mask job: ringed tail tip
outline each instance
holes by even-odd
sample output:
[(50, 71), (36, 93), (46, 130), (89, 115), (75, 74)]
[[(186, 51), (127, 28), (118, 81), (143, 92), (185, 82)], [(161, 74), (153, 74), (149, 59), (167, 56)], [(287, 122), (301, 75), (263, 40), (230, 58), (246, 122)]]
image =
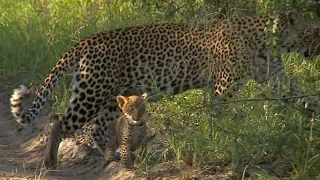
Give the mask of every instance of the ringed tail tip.
[(21, 124), (25, 124), (27, 122), (23, 119), (22, 114), (23, 114), (22, 109), (21, 103), (23, 98), (28, 91), (27, 87), (23, 85), (20, 85), (20, 87), (14, 90), (14, 91), (10, 99), (11, 109), (13, 116), (17, 119), (15, 120)]

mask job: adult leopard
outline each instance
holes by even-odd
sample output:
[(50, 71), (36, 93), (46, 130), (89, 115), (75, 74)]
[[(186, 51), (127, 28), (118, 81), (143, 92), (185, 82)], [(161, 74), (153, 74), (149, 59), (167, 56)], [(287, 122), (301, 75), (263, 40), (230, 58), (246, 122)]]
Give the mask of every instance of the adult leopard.
[[(210, 86), (217, 101), (225, 101), (233, 97), (245, 82), (249, 79), (255, 79), (261, 84), (278, 72), (271, 68), (283, 70), (283, 63), (279, 54), (296, 51), (306, 56), (316, 55), (320, 52), (318, 46), (311, 46), (302, 42), (317, 40), (317, 35), (311, 34), (311, 40), (305, 34), (307, 26), (295, 11), (291, 11), (286, 13), (256, 17), (237, 17), (231, 20), (225, 20), (211, 27), (193, 27), (185, 25), (169, 24), (158, 24), (114, 30), (98, 33), (76, 44), (66, 52), (51, 71), (28, 111), (22, 111), (21, 101), (27, 89), (23, 86), (14, 91), (11, 100), (11, 106), (12, 112), (17, 121), (23, 124), (29, 123), (36, 118), (51, 92), (66, 71), (74, 70), (74, 77), (71, 98), (63, 118), (54, 124), (49, 136), (45, 164), (47, 168), (55, 167), (57, 163), (57, 151), (62, 138), (68, 137), (90, 120), (95, 119), (91, 134), (99, 149), (105, 149), (108, 140), (106, 136), (109, 123), (119, 117), (121, 111), (117, 106), (116, 99), (117, 95), (136, 90), (146, 92), (156, 101), (158, 92), (173, 94), (181, 93), (185, 90)], [(309, 106), (311, 111), (316, 112), (317, 106)], [(277, 41), (272, 44), (273, 35), (277, 35)]]

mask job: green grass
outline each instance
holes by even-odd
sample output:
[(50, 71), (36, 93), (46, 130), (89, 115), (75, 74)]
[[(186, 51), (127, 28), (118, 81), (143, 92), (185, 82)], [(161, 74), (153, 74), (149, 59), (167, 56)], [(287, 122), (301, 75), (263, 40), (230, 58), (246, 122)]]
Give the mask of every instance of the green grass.
[[(280, 101), (263, 101), (230, 103), (221, 118), (212, 118), (209, 114), (210, 109), (204, 106), (203, 98), (208, 96), (208, 89), (189, 91), (174, 97), (166, 97), (157, 103), (150, 104), (148, 109), (152, 114), (150, 121), (150, 129), (163, 133), (170, 146), (156, 153), (149, 152), (137, 166), (142, 171), (149, 175), (148, 168), (158, 163), (171, 160), (178, 162), (182, 160), (195, 167), (199, 167), (213, 172), (218, 166), (227, 169), (233, 170), (239, 179), (248, 172), (260, 179), (275, 179), (285, 177), (296, 179), (314, 178), (320, 175), (319, 117), (315, 117), (311, 122), (298, 111)], [(107, 3), (103, 0), (98, 0), (93, 2), (85, 0), (51, 1), (29, 0), (0, 0), (0, 80), (5, 81), (7, 86), (14, 87), (19, 84), (41, 83), (56, 62), (65, 51), (78, 41), (94, 33), (105, 30), (164, 21), (170, 21), (177, 22), (186, 21), (192, 12), (187, 1), (181, 9), (185, 11), (180, 14), (174, 11), (175, 6), (170, 5), (158, 7), (154, 5), (146, 6), (135, 1), (111, 1)], [(320, 91), (320, 58), (310, 61), (298, 61), (296, 55), (292, 54), (285, 57), (286, 61), (286, 69), (289, 77), (295, 79), (297, 83), (310, 94)], [(69, 97), (71, 76), (67, 75), (67, 79), (62, 81), (53, 95), (54, 107), (57, 112), (63, 112)], [(263, 94), (268, 94), (270, 89), (258, 85), (250, 81), (244, 89), (239, 93), (239, 99), (261, 98)], [(267, 7), (262, 6), (263, 13)], [(273, 1), (267, 1), (266, 6)]]

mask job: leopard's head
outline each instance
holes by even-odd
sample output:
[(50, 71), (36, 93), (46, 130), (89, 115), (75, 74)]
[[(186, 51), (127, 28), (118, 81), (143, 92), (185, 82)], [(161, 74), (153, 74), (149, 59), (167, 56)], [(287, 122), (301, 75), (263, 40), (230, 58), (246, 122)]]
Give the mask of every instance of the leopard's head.
[(294, 45), (293, 49), (297, 49), (299, 53), (300, 54), (304, 56), (306, 58), (312, 58), (316, 56), (320, 55), (320, 28), (313, 25), (309, 25), (311, 26), (306, 27), (305, 31), (303, 31), (299, 34), (298, 38), (300, 39)]
[(307, 58), (312, 58), (320, 54), (320, 28), (315, 26), (313, 22), (309, 19), (307, 17), (303, 17), (294, 11), (289, 11), (289, 12), (281, 14), (276, 18), (272, 21), (269, 31), (274, 32), (273, 41), (276, 48), (283, 52), (297, 52)]

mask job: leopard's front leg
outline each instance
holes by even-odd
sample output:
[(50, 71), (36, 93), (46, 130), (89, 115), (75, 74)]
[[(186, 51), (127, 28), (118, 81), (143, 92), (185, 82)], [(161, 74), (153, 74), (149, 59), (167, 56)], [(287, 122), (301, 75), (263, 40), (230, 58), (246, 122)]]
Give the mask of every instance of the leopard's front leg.
[(236, 97), (238, 92), (244, 84), (245, 80), (241, 80), (237, 81), (233, 81), (229, 84), (227, 83), (224, 85), (222, 85), (222, 83), (218, 81), (215, 85), (213, 90), (213, 94), (211, 98), (211, 106), (212, 108), (211, 115), (215, 117), (220, 117), (221, 115), (221, 111), (222, 109), (226, 109), (228, 107), (227, 102), (235, 98)]
[(119, 146), (118, 139), (117, 141), (116, 126), (116, 119), (120, 116), (121, 112), (119, 108), (117, 108), (115, 101), (111, 101), (109, 105), (99, 112), (99, 116), (92, 122), (94, 123), (90, 125), (90, 135), (97, 148), (105, 158), (106, 163), (105, 165), (109, 164), (112, 161), (116, 160), (115, 156), (114, 155), (116, 150)]
[(292, 82), (290, 82), (290, 91), (283, 94), (282, 95), (283, 100), (287, 103), (289, 104), (293, 104), (293, 106), (301, 111), (309, 117), (311, 117), (319, 115), (319, 106), (317, 101), (315, 100), (317, 99), (311, 99), (315, 97), (307, 97), (307, 95), (296, 83)]
[(268, 60), (261, 57), (262, 59), (260, 62), (263, 64), (257, 69), (255, 76), (254, 74), (254, 79), (260, 84), (264, 85), (268, 84), (272, 89), (275, 96), (283, 100), (287, 104), (302, 111), (305, 114), (310, 117), (314, 115), (319, 115), (319, 106), (317, 101), (311, 97), (302, 97), (307, 95), (296, 83), (289, 79), (290, 83), (286, 83), (286, 76), (285, 67), (281, 57), (279, 56), (277, 57), (272, 57)]
[(122, 165), (127, 168), (132, 168), (133, 164), (132, 156), (131, 155), (130, 146), (128, 142), (126, 140), (128, 139), (124, 139), (122, 143), (121, 141), (120, 148), (121, 164)]
[[(105, 157), (106, 165), (107, 165), (111, 162), (116, 160), (115, 155), (116, 150), (117, 148), (116, 149), (115, 143), (112, 143), (112, 140), (108, 142), (111, 143), (107, 145), (105, 152)], [(113, 144), (114, 144), (115, 145), (111, 145)]]
[(109, 127), (110, 128), (109, 130), (107, 140), (108, 138), (108, 142), (105, 149), (104, 155), (106, 163), (107, 166), (110, 162), (111, 162), (116, 160), (115, 155), (115, 153), (117, 149), (119, 146), (119, 144), (117, 140), (115, 128), (113, 123), (111, 123)]

